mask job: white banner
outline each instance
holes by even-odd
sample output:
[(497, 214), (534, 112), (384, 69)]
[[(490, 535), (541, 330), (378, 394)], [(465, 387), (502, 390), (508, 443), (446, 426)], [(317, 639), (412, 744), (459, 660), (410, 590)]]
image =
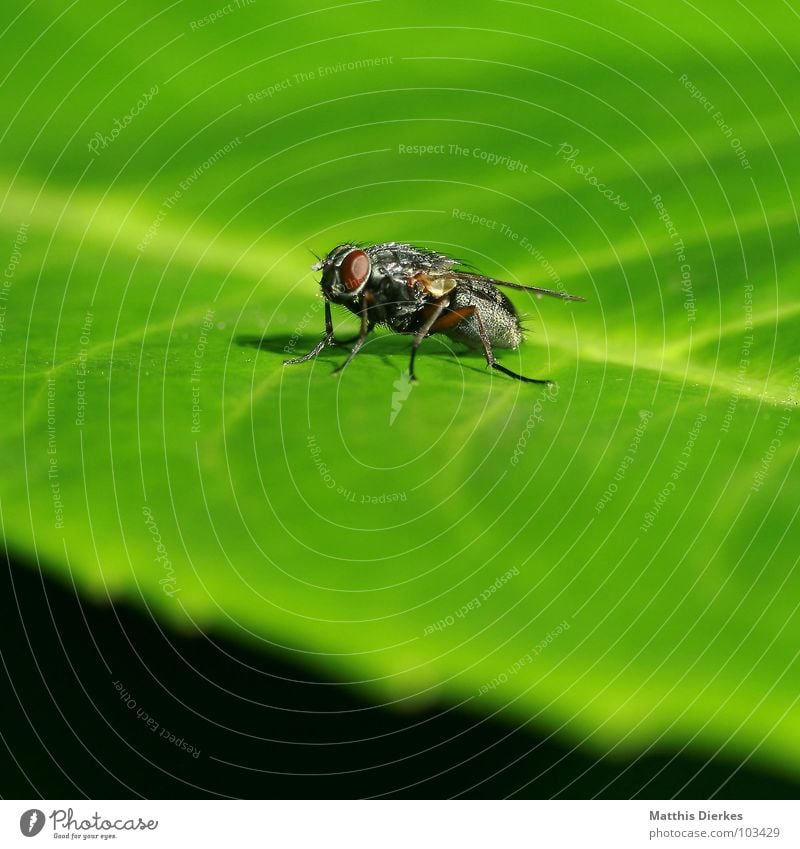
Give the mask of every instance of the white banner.
[(558, 847), (689, 847), (799, 847), (798, 802), (758, 801), (713, 802), (635, 801), (308, 801), (31, 801), (0, 801), (0, 847), (87, 843), (131, 847), (298, 847), (364, 849), (408, 849), (412, 847), (451, 847), (480, 849)]

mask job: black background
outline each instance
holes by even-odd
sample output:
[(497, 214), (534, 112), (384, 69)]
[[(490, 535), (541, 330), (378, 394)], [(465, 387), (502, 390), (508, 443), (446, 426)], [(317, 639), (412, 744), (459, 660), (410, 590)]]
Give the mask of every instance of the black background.
[[(468, 797), (577, 798), (796, 798), (799, 787), (788, 779), (718, 757), (705, 760), (667, 752), (626, 761), (575, 748), (536, 726), (519, 727), (439, 705), (413, 712), (369, 705), (344, 684), (326, 681), (287, 659), (210, 634), (165, 632), (146, 611), (85, 601), (71, 587), (52, 582), (33, 564), (18, 560), (3, 565), (0, 591), (3, 669), (0, 686), (2, 729), (0, 792), (4, 798), (185, 798), (208, 797), (275, 798), (357, 798), (381, 795), (422, 798)], [(138, 706), (177, 737), (202, 751), (198, 759), (157, 735), (124, 703), (113, 683), (119, 680)]]

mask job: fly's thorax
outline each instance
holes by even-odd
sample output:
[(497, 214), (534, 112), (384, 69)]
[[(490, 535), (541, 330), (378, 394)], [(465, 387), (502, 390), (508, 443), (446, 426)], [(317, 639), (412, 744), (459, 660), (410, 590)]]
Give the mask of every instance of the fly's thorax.
[(385, 274), (381, 275), (379, 271), (370, 284), (370, 293), (376, 308), (382, 316), (381, 320), (397, 332), (405, 332), (406, 324), (424, 307), (426, 300), (423, 292), (416, 287), (409, 284), (408, 278), (400, 278)]

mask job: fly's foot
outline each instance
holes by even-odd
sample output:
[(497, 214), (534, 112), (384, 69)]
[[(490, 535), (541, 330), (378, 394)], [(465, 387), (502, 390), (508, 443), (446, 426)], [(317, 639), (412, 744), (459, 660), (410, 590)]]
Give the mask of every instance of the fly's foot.
[(288, 359), (283, 361), (283, 366), (288, 365), (302, 363), (314, 358), (326, 347), (332, 343), (332, 337), (324, 336), (313, 349), (306, 354), (296, 358)]
[(524, 376), (510, 370), (496, 361), (493, 361), (487, 364), (497, 370), (511, 377), (524, 382), (545, 385), (549, 385), (553, 383), (553, 381), (548, 379), (537, 379)]

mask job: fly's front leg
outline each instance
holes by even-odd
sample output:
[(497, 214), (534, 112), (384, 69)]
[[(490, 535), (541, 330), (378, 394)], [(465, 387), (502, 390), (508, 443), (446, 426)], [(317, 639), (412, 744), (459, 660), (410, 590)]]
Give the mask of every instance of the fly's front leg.
[(483, 346), (487, 363), (491, 367), (511, 377), (519, 380), (523, 382), (542, 384), (551, 384), (552, 381), (545, 379), (536, 379), (523, 376), (510, 370), (499, 363), (496, 359), (492, 350), (490, 341), (481, 318), (479, 309), (474, 314), (478, 330), (479, 337)]
[(348, 365), (361, 349), (369, 333), (374, 325), (374, 323), (369, 321), (368, 316), (368, 305), (363, 295), (360, 304), (361, 329), (357, 339), (346, 359), (342, 365), (333, 370), (332, 374), (338, 374)]
[(325, 335), (317, 344), (313, 349), (306, 354), (296, 358), (285, 360), (282, 365), (302, 363), (316, 357), (325, 347), (335, 344), (334, 339), (330, 304), (326, 299), (325, 304)]
[(416, 382), (417, 380), (414, 369), (415, 358), (419, 347), (422, 341), (428, 334), (443, 312), (450, 305), (450, 296), (448, 293), (435, 301), (431, 302), (432, 308), (429, 315), (416, 333), (413, 340), (412, 345), (409, 366), (409, 374), (410, 380)]

